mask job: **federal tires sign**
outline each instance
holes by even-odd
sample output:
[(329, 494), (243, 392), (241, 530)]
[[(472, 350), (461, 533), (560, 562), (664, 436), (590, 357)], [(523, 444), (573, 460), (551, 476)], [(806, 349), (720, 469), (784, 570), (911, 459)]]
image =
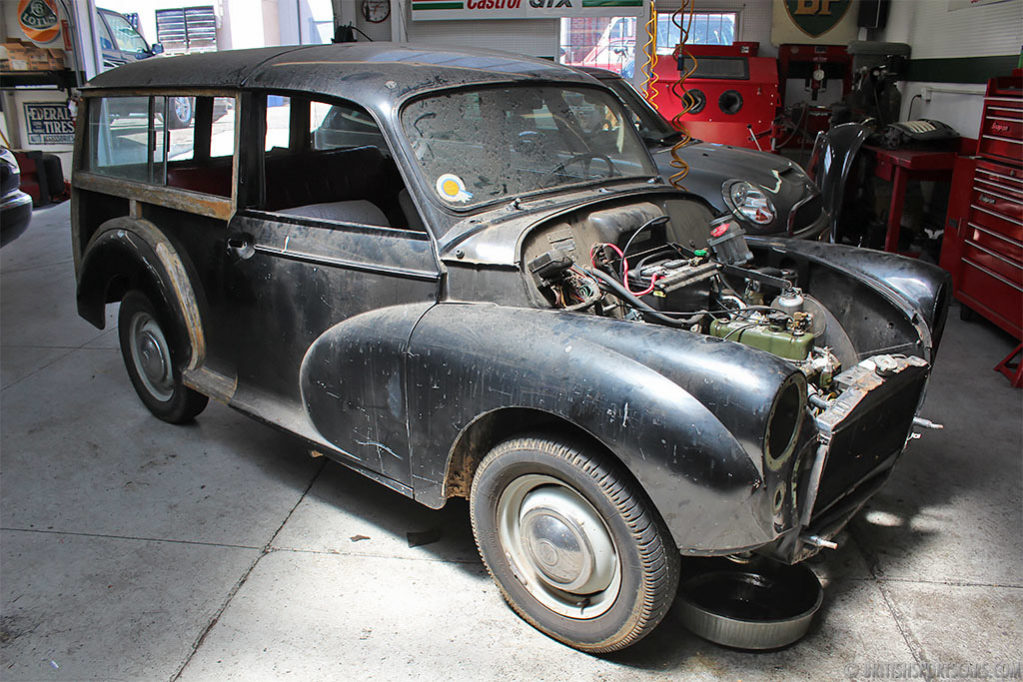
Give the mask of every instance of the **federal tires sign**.
[(70, 112), (65, 103), (37, 103), (27, 102), (23, 104), (29, 145), (74, 145), (74, 124)]

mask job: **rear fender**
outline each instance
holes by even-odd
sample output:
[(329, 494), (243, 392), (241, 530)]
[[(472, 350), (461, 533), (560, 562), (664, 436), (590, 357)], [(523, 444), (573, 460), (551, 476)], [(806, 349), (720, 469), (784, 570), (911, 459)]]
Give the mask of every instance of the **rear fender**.
[(144, 286), (149, 294), (157, 297), (165, 310), (170, 312), (181, 329), (186, 329), (191, 358), (183, 369), (194, 369), (200, 365), (206, 352), (201, 315), (188, 265), (163, 232), (149, 221), (127, 217), (108, 220), (91, 238), (85, 249), (78, 269), (77, 304), (79, 315), (101, 330), (105, 327), (105, 304), (111, 302), (112, 286), (116, 281), (125, 281), (132, 287)]

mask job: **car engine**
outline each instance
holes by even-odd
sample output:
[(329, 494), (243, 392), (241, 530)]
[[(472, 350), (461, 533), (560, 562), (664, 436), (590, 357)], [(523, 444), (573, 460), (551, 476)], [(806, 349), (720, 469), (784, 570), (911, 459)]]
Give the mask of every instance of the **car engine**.
[(807, 377), (811, 403), (821, 407), (836, 395), (833, 378), (857, 360), (848, 338), (837, 319), (820, 302), (799, 288), (795, 270), (756, 265), (738, 224), (727, 216), (711, 222), (706, 248), (696, 248), (656, 237), (641, 239), (645, 232), (662, 233), (670, 218), (663, 215), (648, 220), (630, 234), (622, 247), (612, 242), (594, 242), (590, 248), (588, 264), (556, 248), (529, 259), (526, 266), (539, 290), (553, 308), (571, 311), (589, 311), (599, 316), (661, 324), (750, 346), (791, 361)]

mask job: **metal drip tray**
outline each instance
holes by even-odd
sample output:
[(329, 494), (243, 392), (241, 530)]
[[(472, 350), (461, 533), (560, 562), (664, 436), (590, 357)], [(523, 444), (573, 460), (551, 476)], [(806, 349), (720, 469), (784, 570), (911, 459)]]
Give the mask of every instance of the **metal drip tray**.
[(699, 636), (722, 645), (743, 649), (763, 650), (786, 646), (800, 639), (806, 632), (822, 601), (823, 589), (815, 574), (803, 565), (790, 566), (762, 560), (741, 565), (724, 559), (688, 560), (690, 568), (683, 574), (679, 603), (683, 625)]

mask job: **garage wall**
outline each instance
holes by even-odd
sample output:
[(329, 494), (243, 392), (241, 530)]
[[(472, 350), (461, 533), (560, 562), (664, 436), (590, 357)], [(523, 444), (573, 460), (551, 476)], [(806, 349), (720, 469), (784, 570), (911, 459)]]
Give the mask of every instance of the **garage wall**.
[(908, 43), (912, 47), (910, 75), (916, 78), (900, 85), (903, 93), (902, 119), (910, 118), (909, 106), (912, 101), (912, 118), (933, 118), (950, 124), (963, 136), (974, 138), (978, 136), (986, 78), (1007, 74), (1014, 59), (990, 59), (994, 57), (1018, 55), (1023, 41), (1023, 0), (1015, 0), (948, 11), (949, 0), (922, 2), (911, 0), (893, 0), (887, 27), (873, 38), (884, 41)]
[(909, 0), (893, 0), (887, 26), (879, 40), (908, 43), (913, 47), (912, 59), (919, 59), (1018, 54), (1023, 38), (1023, 0), (1010, 0), (1000, 3), (975, 6), (949, 12), (947, 0), (924, 2)]

